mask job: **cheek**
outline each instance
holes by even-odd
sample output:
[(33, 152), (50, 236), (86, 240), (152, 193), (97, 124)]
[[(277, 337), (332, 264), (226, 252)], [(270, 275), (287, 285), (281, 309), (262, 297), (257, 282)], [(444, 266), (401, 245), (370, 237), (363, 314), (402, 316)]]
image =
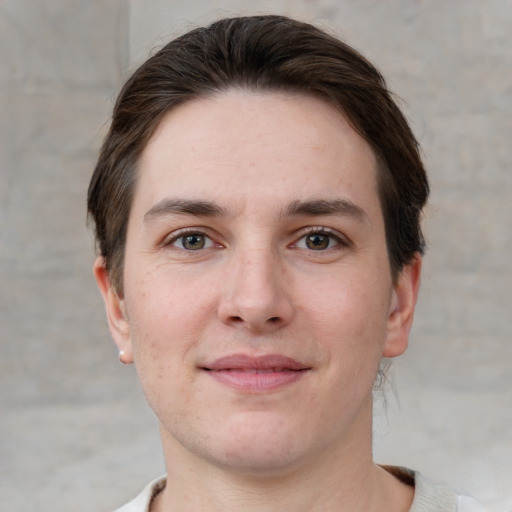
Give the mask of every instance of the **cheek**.
[(368, 275), (368, 274), (349, 279), (332, 279), (321, 288), (316, 288), (314, 299), (309, 293), (308, 302), (310, 308), (305, 321), (315, 328), (318, 341), (324, 345), (331, 358), (336, 361), (335, 367), (343, 366), (346, 373), (352, 375), (362, 372), (377, 372), (387, 334), (387, 323), (390, 291), (385, 283)]
[(186, 271), (178, 272), (161, 264), (148, 269), (139, 275), (134, 270), (127, 281), (126, 297), (131, 299), (127, 304), (135, 363), (143, 388), (152, 387), (157, 394), (159, 385), (166, 389), (187, 386), (193, 377), (190, 370), (195, 349), (202, 341), (214, 317), (215, 309), (215, 292), (216, 288), (206, 276), (195, 276)]
[(193, 386), (193, 375), (186, 363), (187, 357), (195, 343), (193, 328), (193, 318), (185, 316), (191, 307), (184, 301), (179, 301), (166, 294), (159, 297), (155, 286), (146, 301), (141, 301), (131, 311), (132, 344), (135, 366), (143, 392), (150, 406), (159, 418), (165, 418), (168, 411), (173, 411), (176, 417), (180, 417), (183, 405), (187, 400)]
[(352, 274), (337, 278), (332, 276), (321, 283), (315, 282), (303, 288), (301, 295), (304, 310), (309, 310), (311, 315), (315, 322), (325, 327), (331, 326), (335, 329), (361, 335), (375, 331), (385, 332), (391, 293), (391, 287), (377, 278), (373, 278), (370, 274)]
[[(129, 320), (132, 345), (136, 367), (142, 379), (147, 370), (152, 372), (156, 379), (173, 364), (173, 358), (180, 359), (181, 346), (183, 342), (183, 334), (182, 330), (187, 324), (187, 319), (185, 315), (189, 308), (185, 297), (179, 298), (177, 294), (172, 292), (177, 288), (169, 287), (165, 279), (159, 279), (155, 273), (146, 273), (141, 279), (137, 280), (132, 279), (127, 294), (127, 311)], [(162, 357), (172, 352), (175, 358)]]
[(139, 335), (145, 338), (153, 336), (156, 343), (160, 338), (194, 327), (194, 318), (198, 320), (212, 299), (210, 291), (211, 287), (206, 286), (204, 282), (186, 273), (168, 269), (163, 265), (159, 265), (155, 269), (147, 271), (139, 277), (135, 276), (131, 281), (127, 296), (133, 299), (127, 304), (129, 315), (130, 324), (136, 332), (138, 340)]

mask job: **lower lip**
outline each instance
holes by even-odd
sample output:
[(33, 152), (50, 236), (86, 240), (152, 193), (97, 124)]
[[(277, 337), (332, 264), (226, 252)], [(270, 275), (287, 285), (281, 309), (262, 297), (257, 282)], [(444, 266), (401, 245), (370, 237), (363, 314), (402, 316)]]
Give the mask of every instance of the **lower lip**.
[(274, 390), (291, 384), (302, 378), (307, 372), (307, 370), (288, 370), (275, 372), (230, 370), (207, 370), (207, 373), (215, 380), (223, 384), (236, 389), (252, 392), (261, 392)]

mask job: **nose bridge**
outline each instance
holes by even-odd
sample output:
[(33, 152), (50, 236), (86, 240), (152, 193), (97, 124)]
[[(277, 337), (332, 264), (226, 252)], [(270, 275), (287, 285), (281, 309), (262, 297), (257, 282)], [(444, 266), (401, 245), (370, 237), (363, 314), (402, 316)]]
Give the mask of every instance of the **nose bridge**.
[(291, 317), (292, 310), (286, 287), (286, 274), (278, 254), (267, 240), (267, 243), (240, 244), (233, 252), (226, 278), (224, 294), (221, 307), (221, 313), (224, 322), (242, 324), (253, 331), (264, 331), (287, 323)]
[(251, 301), (264, 303), (275, 296), (278, 285), (275, 278), (277, 271), (278, 261), (271, 249), (262, 247), (247, 251), (242, 251), (236, 261), (235, 266), (238, 275), (237, 280), (239, 286), (236, 286), (236, 292), (243, 301)]

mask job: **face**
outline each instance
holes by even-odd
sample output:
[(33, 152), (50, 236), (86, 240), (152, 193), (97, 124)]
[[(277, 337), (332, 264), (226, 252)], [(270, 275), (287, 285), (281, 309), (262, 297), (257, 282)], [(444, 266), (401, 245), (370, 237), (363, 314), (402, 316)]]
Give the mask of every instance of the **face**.
[(167, 455), (245, 471), (279, 471), (358, 447), (371, 450), (371, 391), (382, 356), (393, 357), (405, 350), (419, 279), (419, 257), (393, 283), (387, 255), (383, 217), (377, 193), (376, 161), (372, 150), (337, 110), (317, 99), (301, 95), (265, 94), (232, 91), (181, 105), (167, 115), (145, 149), (139, 165), (139, 178), (129, 219), (122, 299), (112, 291), (101, 258), (96, 265), (96, 276), (105, 298), (112, 333), (127, 362), (134, 360), (146, 398), (159, 419)]

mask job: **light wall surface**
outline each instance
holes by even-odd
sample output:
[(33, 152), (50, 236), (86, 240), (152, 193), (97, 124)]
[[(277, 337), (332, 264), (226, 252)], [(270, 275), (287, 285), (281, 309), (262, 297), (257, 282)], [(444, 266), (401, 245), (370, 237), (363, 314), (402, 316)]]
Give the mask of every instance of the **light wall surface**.
[(389, 391), (387, 413), (379, 400), (376, 408), (375, 457), (379, 462), (405, 465), (475, 496), (495, 510), (512, 510), (512, 170), (512, 2), (508, 0), (289, 0), (261, 1), (107, 0), (0, 0), (0, 510), (19, 512), (27, 510), (84, 512), (110, 510), (126, 501), (163, 470), (157, 426), (139, 390), (133, 368), (121, 366), (109, 335), (101, 301), (91, 274), (95, 243), (85, 226), (85, 193), (119, 85), (152, 50), (186, 29), (235, 13), (284, 13), (326, 27), (363, 52), (385, 75), (421, 142), (433, 192), (424, 223), (429, 243), (419, 307), (408, 353), (394, 363), (399, 404)]

